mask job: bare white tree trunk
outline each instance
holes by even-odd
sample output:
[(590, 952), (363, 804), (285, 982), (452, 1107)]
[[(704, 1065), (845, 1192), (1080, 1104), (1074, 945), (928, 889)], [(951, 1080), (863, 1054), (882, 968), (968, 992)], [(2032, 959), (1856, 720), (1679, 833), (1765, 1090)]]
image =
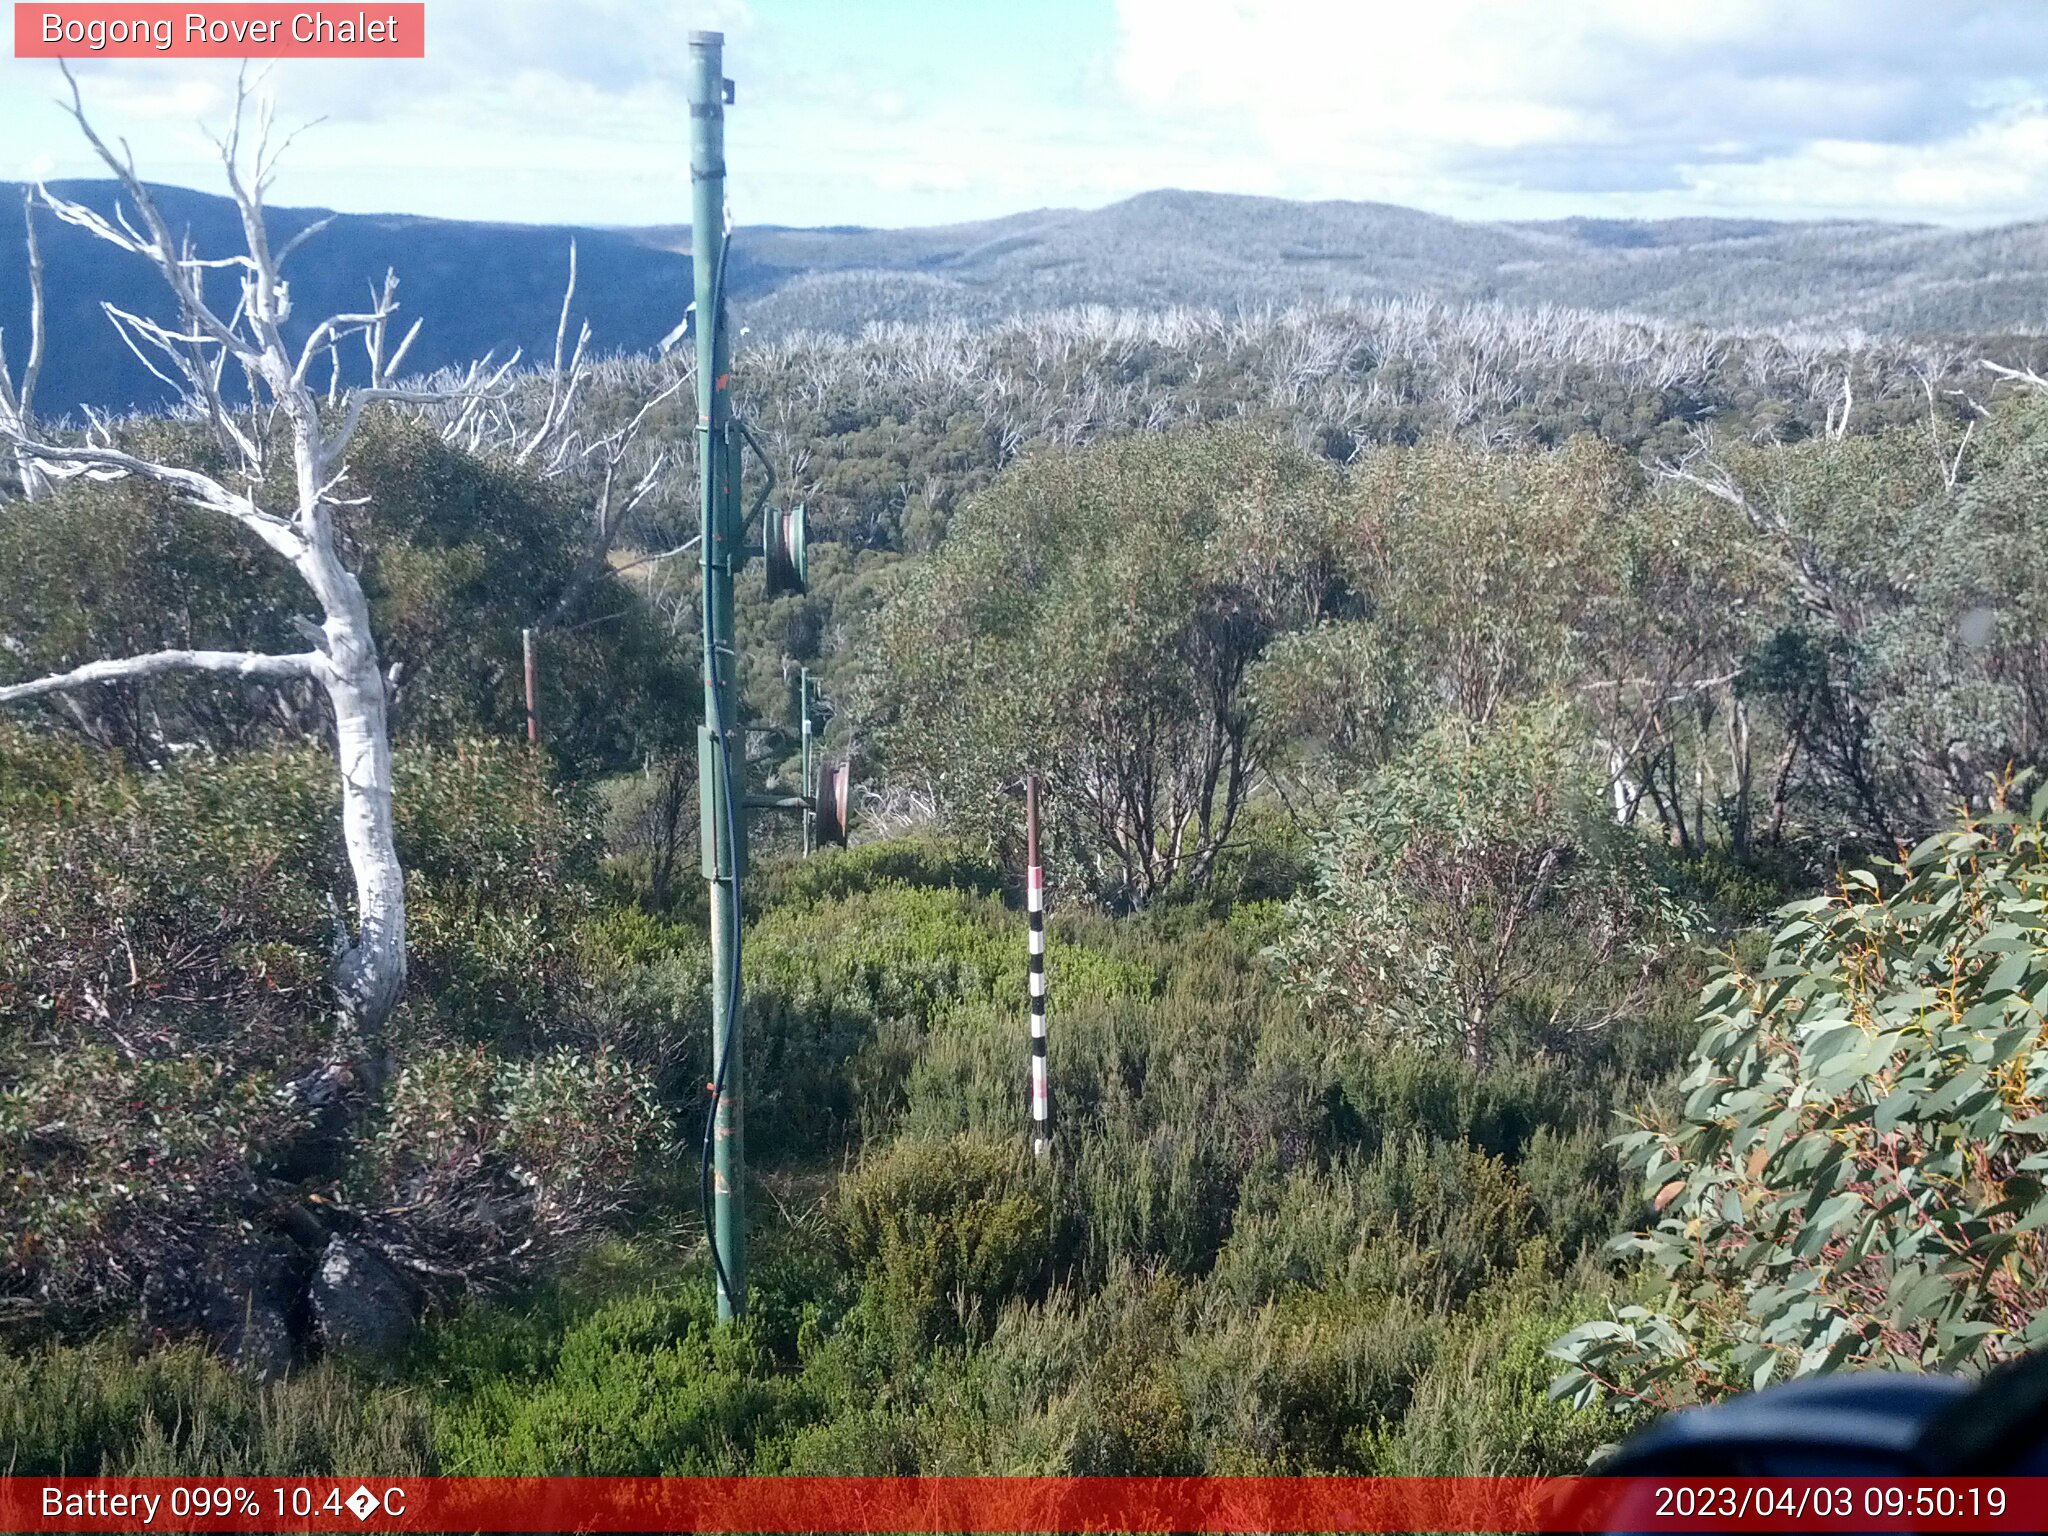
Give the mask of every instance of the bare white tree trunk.
[[(316, 224), (273, 253), (261, 199), (272, 170), (266, 120), (245, 182), (239, 149), (246, 99), (239, 93), (231, 132), (219, 149), (243, 225), (247, 253), (222, 259), (202, 259), (172, 233), (129, 158), (114, 155), (91, 127), (73, 82), (72, 114), (135, 208), (140, 228), (120, 209), (112, 219), (40, 188), (40, 198), (55, 216), (152, 263), (174, 292), (180, 311), (176, 327), (106, 304), (105, 311), (133, 352), (200, 412), (238, 471), (232, 481), (136, 457), (117, 448), (102, 425), (83, 442), (53, 442), (40, 435), (17, 392), (0, 405), (0, 434), (40, 478), (144, 478), (170, 486), (192, 507), (232, 519), (292, 566), (320, 607), (322, 622), (294, 621), (314, 649), (302, 654), (168, 651), (94, 664), (0, 690), (0, 703), (181, 670), (271, 678), (309, 678), (322, 686), (333, 710), (344, 841), (356, 885), (353, 931), (337, 948), (334, 982), (343, 1024), (368, 1039), (380, 1032), (404, 989), (406, 970), (405, 880), (396, 851), (386, 685), (362, 589), (340, 552), (332, 515), (349, 445), (367, 405), (378, 401), (431, 402), (477, 392), (482, 364), (457, 391), (424, 393), (391, 385), (418, 325), (386, 356), (386, 331), (396, 306), (396, 278), (388, 275), (370, 310), (323, 319), (296, 351), (282, 337), (291, 299), (280, 269), (295, 247), (323, 227)], [(358, 335), (368, 352), (370, 383), (329, 398), (340, 422), (329, 431), (308, 376), (314, 362)], [(283, 513), (258, 505), (253, 488), (263, 483), (275, 448), (290, 452), (295, 504)], [(242, 274), (240, 303), (227, 319), (209, 305), (203, 286), (206, 272), (224, 267)], [(220, 381), (231, 362), (248, 381), (252, 405), (237, 411), (224, 397)]]
[[(4, 335), (0, 335), (0, 431), (27, 432), (33, 421), (33, 402), (43, 362), (45, 339), (45, 301), (42, 256), (33, 218), (34, 195), (32, 190), (24, 193), (24, 216), (30, 308), (29, 335), (22, 373), (17, 384), (7, 363)], [(35, 500), (42, 487), (42, 474), (34, 458), (18, 450), (14, 455), (21, 493), (26, 500)]]
[(328, 665), (322, 680), (334, 714), (337, 758), (341, 782), (343, 834), (356, 886), (356, 929), (353, 943), (339, 958), (335, 982), (343, 1010), (357, 1023), (371, 1027), (382, 1024), (398, 1001), (406, 974), (406, 916), (404, 879), (395, 844), (391, 753), (385, 684), (369, 627), (367, 606), (353, 575), (343, 571), (347, 601), (328, 610)]

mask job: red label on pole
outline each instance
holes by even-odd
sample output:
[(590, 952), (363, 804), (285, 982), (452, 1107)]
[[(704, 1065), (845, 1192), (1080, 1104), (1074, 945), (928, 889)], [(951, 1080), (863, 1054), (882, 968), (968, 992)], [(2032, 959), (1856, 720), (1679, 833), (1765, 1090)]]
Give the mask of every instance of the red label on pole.
[(16, 58), (424, 58), (424, 4), (412, 3), (339, 4), (207, 3), (193, 5), (93, 3), (14, 4), (14, 51)]

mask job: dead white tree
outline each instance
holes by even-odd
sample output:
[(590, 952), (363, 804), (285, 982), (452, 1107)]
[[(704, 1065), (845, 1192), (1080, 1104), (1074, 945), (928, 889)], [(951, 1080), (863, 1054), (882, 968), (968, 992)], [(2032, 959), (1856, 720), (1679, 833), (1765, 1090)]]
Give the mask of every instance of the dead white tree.
[[(642, 436), (656, 410), (692, 382), (693, 374), (657, 357), (658, 377), (646, 382), (632, 364), (594, 363), (588, 355), (592, 332), (588, 320), (580, 322), (572, 345), (569, 335), (577, 286), (577, 249), (572, 240), (551, 365), (528, 374), (515, 374), (519, 353), (491, 373), (482, 392), (466, 394), (459, 410), (424, 413), (445, 439), (477, 455), (501, 458), (539, 479), (589, 485), (589, 541), (568, 581), (531, 626), (536, 636), (561, 627), (601, 576), (672, 559), (696, 547), (696, 539), (612, 565), (613, 551), (638, 511), (665, 491), (678, 465), (667, 449), (648, 450)], [(651, 390), (624, 425), (603, 433), (592, 426), (586, 388), (594, 380), (615, 399), (620, 386)]]
[[(394, 381), (418, 325), (389, 350), (385, 340), (396, 309), (396, 278), (388, 276), (367, 310), (322, 319), (295, 349), (284, 339), (292, 298), (282, 267), (291, 254), (323, 226), (315, 224), (273, 249), (262, 202), (276, 165), (265, 108), (249, 172), (244, 173), (242, 135), (249, 97), (239, 84), (229, 132), (217, 144), (242, 224), (246, 252), (206, 258), (174, 234), (126, 150), (117, 156), (93, 129), (69, 70), (73, 119), (126, 194), (110, 218), (39, 186), (37, 195), (54, 216), (150, 263), (170, 287), (179, 312), (173, 325), (106, 305), (102, 307), (131, 350), (209, 424), (235, 469), (224, 478), (128, 453), (99, 422), (78, 441), (55, 441), (18, 410), (0, 418), (0, 434), (51, 479), (150, 480), (172, 489), (189, 507), (235, 522), (296, 571), (320, 610), (320, 619), (294, 619), (309, 648), (297, 653), (175, 650), (97, 662), (0, 689), (3, 704), (182, 671), (269, 681), (311, 680), (332, 705), (344, 840), (356, 888), (352, 930), (337, 935), (334, 981), (342, 1024), (366, 1038), (376, 1035), (400, 996), (406, 976), (406, 885), (395, 847), (387, 693), (364, 593), (338, 542), (335, 521), (348, 448), (367, 408), (380, 401), (424, 403), (445, 396), (399, 387)], [(325, 420), (309, 375), (317, 359), (354, 336), (362, 338), (369, 357), (369, 383), (341, 391)], [(269, 466), (289, 458), (291, 504), (271, 507), (260, 500)], [(205, 291), (206, 276), (220, 271), (239, 277), (235, 306), (224, 315)], [(232, 402), (224, 383), (232, 366), (246, 385), (247, 404)]]
[(673, 464), (667, 450), (659, 450), (633, 476), (627, 461), (651, 412), (682, 389), (685, 379), (677, 375), (656, 393), (648, 397), (625, 425), (584, 447), (581, 458), (599, 477), (589, 513), (592, 534), (586, 552), (540, 627), (550, 629), (562, 625), (596, 580), (609, 569), (616, 574), (677, 557), (697, 547), (695, 536), (669, 548), (637, 556), (622, 565), (612, 566), (612, 552), (624, 527), (640, 507), (663, 488)]
[[(30, 305), (28, 346), (18, 383), (11, 372), (6, 355), (4, 332), (0, 332), (0, 431), (18, 436), (30, 431), (33, 421), (33, 402), (42, 367), (45, 341), (45, 302), (42, 258), (34, 220), (34, 190), (25, 188), (23, 201)], [(34, 457), (17, 450), (15, 460), (21, 493), (26, 500), (34, 500), (42, 487), (43, 476)]]

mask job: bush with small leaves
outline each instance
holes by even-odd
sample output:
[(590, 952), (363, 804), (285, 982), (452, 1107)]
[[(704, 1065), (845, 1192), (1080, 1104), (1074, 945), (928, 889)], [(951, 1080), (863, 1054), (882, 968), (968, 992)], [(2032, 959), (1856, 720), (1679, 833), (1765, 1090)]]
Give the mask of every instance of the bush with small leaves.
[(1022, 1148), (962, 1137), (945, 1142), (901, 1141), (848, 1176), (841, 1186), (838, 1213), (839, 1235), (854, 1263), (866, 1271), (869, 1295), (903, 1359), (934, 1342), (983, 1334), (1002, 1304), (1048, 1279), (1057, 1239), (1053, 1209)]
[(1477, 1067), (1487, 1064), (1516, 993), (1542, 988), (1546, 976), (1584, 978), (1543, 1008), (1539, 1028), (1588, 1029), (1603, 1026), (1639, 1003), (1656, 968), (1686, 930), (1688, 914), (1663, 894), (1634, 836), (1616, 825), (1565, 715), (1546, 707), (1501, 711), (1483, 728), (1451, 715), (1358, 790), (1324, 843), (1317, 888), (1292, 902), (1288, 930), (1273, 952), (1289, 986), (1319, 1011), (1380, 1037), (1456, 1049)]
[(256, 1232), (317, 1242), (302, 1218), (335, 1220), (434, 1283), (482, 1265), (494, 1277), (522, 1269), (590, 1230), (634, 1193), (644, 1151), (666, 1133), (644, 1031), (619, 1017), (579, 928), (591, 903), (589, 825), (574, 797), (551, 788), (534, 754), (508, 746), (399, 754), (398, 839), (413, 864), (414, 968), (382, 1065), (393, 1094), (380, 1120), (376, 1082), (340, 1084), (347, 1117), (314, 1111), (286, 1086), (327, 1060), (334, 1024), (326, 975), (332, 899), (347, 888), (336, 826), (332, 766), (310, 749), (182, 760), (156, 771), (0, 720), (0, 1168), (0, 1290), (63, 1317), (136, 1305), (162, 1327), (181, 1332), (220, 1283), (220, 1266)]

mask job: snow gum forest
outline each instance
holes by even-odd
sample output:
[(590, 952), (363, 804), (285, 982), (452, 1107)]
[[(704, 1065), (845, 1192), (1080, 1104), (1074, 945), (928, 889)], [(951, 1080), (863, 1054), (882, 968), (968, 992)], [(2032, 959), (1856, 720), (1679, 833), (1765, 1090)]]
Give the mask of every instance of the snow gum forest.
[[(853, 765), (853, 843), (805, 856), (796, 822), (762, 820), (745, 889), (751, 1298), (743, 1324), (716, 1327), (697, 1167), (710, 1049), (706, 894), (698, 863), (695, 386), (687, 351), (614, 353), (588, 331), (566, 237), (553, 347), (422, 371), (399, 272), (332, 317), (294, 309), (291, 275), (327, 261), (317, 225), (273, 236), (254, 139), (227, 145), (238, 239), (193, 252), (125, 157), (108, 152), (114, 202), (48, 190), (7, 223), (26, 286), (56, 291), (55, 233), (86, 233), (138, 278), (93, 324), (175, 390), (175, 406), (116, 413), (37, 393), (66, 336), (10, 327), (0, 368), (0, 1435), (15, 1473), (1541, 1473), (1574, 1471), (1658, 1410), (1849, 1366), (1977, 1370), (2045, 1342), (2048, 1296), (2048, 388), (2020, 331), (1738, 329), (1557, 305), (1354, 295), (1229, 306), (1109, 304), (744, 337), (733, 360), (737, 404), (811, 522), (809, 591), (768, 595), (756, 561), (737, 601), (753, 787), (797, 783), (796, 678), (811, 674), (823, 754)], [(1022, 775), (1042, 785), (1054, 1147), (1029, 1150)], [(537, 743), (528, 745), (522, 635), (535, 651)]]

